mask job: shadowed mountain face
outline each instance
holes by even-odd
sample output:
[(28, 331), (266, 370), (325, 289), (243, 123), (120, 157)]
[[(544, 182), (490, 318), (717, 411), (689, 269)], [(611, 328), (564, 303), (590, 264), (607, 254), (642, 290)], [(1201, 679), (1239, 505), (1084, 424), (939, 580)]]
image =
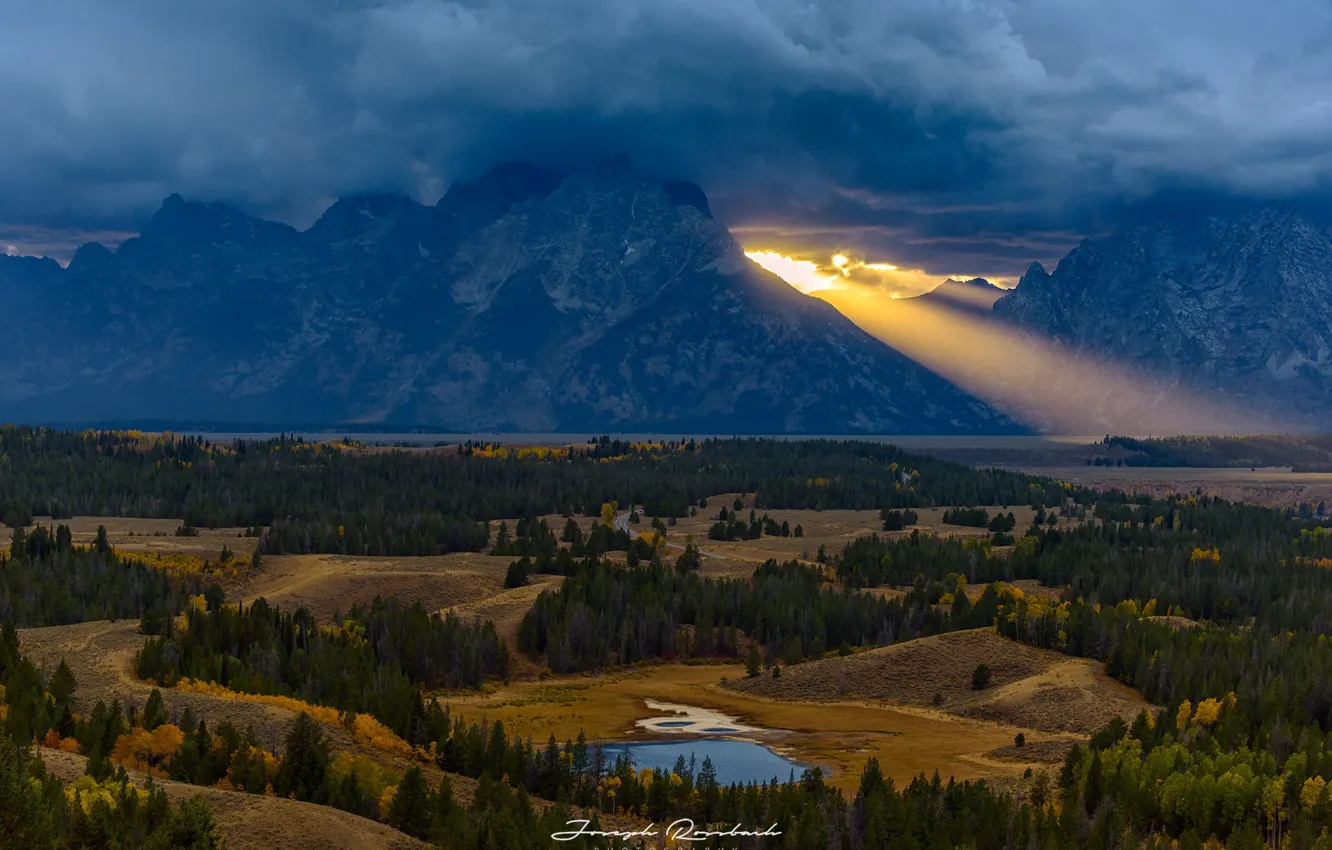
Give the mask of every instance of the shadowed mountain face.
[(339, 200), (306, 232), (248, 217), (232, 207), (169, 198), (140, 235), (111, 252), (94, 245), (81, 248), (66, 271), (51, 261), (0, 257), (0, 293), (9, 307), (0, 341), (0, 418), (51, 421), (167, 420), (412, 425), (458, 431), (645, 430), (744, 433), (971, 433), (1017, 431), (1010, 420), (866, 334), (826, 303), (804, 295), (748, 261), (727, 230), (711, 217), (705, 195), (694, 184), (645, 180), (621, 160), (592, 171), (564, 175), (525, 165), (502, 165), (474, 183), (456, 185), (432, 208), (399, 196), (373, 195)]
[(1035, 263), (1013, 292), (995, 302), (995, 317), (1074, 353), (1109, 364), (1131, 366), (1167, 385), (1176, 384), (1231, 409), (1264, 412), (1287, 424), (1324, 427), (1332, 406), (1332, 238), (1289, 209), (1270, 207), (1242, 213), (1169, 222), (1128, 230), (1104, 239), (1087, 240), (1061, 261), (1052, 276)]

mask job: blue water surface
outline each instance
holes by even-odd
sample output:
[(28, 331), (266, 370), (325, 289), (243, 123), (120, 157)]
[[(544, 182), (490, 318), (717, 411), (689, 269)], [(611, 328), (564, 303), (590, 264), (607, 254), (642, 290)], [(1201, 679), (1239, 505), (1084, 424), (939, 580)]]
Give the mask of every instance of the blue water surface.
[(711, 758), (720, 784), (778, 781), (786, 781), (794, 770), (796, 778), (800, 777), (804, 767), (777, 754), (763, 746), (748, 742), (706, 738), (689, 740), (632, 744), (604, 744), (604, 751), (608, 762), (613, 762), (620, 752), (627, 752), (636, 768), (672, 769), (681, 755), (687, 763), (692, 753), (696, 761), (695, 770), (700, 769), (705, 758)]

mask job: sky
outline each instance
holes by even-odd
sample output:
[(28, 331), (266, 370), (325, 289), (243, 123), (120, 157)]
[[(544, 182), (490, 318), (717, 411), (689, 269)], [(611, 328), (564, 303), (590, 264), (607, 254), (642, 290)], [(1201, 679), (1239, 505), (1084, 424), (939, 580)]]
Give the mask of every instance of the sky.
[(7, 0), (0, 35), (0, 251), (59, 254), (81, 241), (132, 233), (168, 193), (236, 203), (248, 211), (305, 227), (334, 197), (361, 191), (403, 191), (431, 203), (455, 180), (474, 178), (496, 162), (519, 159), (566, 167), (623, 151), (650, 174), (694, 180), (748, 251), (777, 253), (817, 281), (852, 281), (889, 294), (911, 294), (942, 278), (984, 276), (1010, 286), (1034, 259), (1051, 266), (1080, 240), (1180, 198), (1286, 198), (1321, 204), (1332, 170), (1332, 6), (1312, 0), (823, 0), (239, 0), (182, 3), (177, 0)]

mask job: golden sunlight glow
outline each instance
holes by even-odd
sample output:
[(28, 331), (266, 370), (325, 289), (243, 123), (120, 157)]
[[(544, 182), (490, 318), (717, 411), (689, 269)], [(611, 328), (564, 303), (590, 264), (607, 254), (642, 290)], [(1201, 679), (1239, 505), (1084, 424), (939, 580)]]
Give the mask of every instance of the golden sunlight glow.
[(747, 251), (746, 256), (768, 271), (777, 275), (797, 289), (807, 294), (828, 289), (835, 285), (836, 278), (820, 273), (815, 263), (803, 260), (796, 260), (773, 251)]
[[(1026, 424), (1048, 433), (1167, 433), (1268, 432), (1285, 429), (1279, 423), (1260, 420), (1122, 364), (1086, 358), (1051, 341), (1017, 331), (985, 317), (997, 294), (956, 284), (934, 299), (911, 297), (936, 290), (943, 282), (937, 273), (859, 259), (844, 253), (833, 254), (826, 262), (791, 257), (774, 250), (750, 250), (745, 255), (798, 290), (828, 302), (870, 334), (958, 386), (998, 406)], [(1005, 289), (1014, 283), (1009, 279), (990, 277), (989, 281)], [(954, 282), (966, 281), (975, 275), (953, 275)]]
[(961, 305), (898, 296), (866, 287), (844, 286), (817, 294), (865, 330), (937, 374), (1047, 433), (1145, 432), (1179, 434), (1283, 430), (1282, 424), (1250, 416), (1120, 363), (1102, 362), (1067, 350), (1055, 342), (1018, 332)]
[(842, 289), (848, 286), (867, 285), (905, 297), (930, 291), (939, 284), (939, 276), (919, 269), (904, 269), (894, 264), (883, 262), (867, 262), (842, 253), (833, 254), (827, 262), (790, 257), (777, 250), (747, 250), (746, 256), (806, 294)]

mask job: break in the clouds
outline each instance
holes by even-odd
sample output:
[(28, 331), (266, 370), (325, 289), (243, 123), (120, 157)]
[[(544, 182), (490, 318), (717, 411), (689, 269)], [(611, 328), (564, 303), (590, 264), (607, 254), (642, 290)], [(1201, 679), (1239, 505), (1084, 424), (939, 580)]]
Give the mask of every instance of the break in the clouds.
[(827, 265), (835, 252), (932, 274), (1015, 275), (1033, 259), (1056, 260), (1082, 235), (1113, 223), (1127, 206), (1167, 191), (1318, 198), (1332, 170), (1332, 8), (1319, 0), (1119, 0), (569, 0), (231, 0), (227, 2), (49, 0), (4, 4), (1, 59), (0, 240), (11, 245), (15, 228), (52, 227), (122, 230), (171, 192), (236, 202), (251, 210), (304, 225), (336, 194), (396, 188), (432, 202), (447, 185), (509, 158), (565, 165), (624, 150), (650, 172), (695, 180), (708, 190), (715, 210), (751, 248), (774, 248)]

